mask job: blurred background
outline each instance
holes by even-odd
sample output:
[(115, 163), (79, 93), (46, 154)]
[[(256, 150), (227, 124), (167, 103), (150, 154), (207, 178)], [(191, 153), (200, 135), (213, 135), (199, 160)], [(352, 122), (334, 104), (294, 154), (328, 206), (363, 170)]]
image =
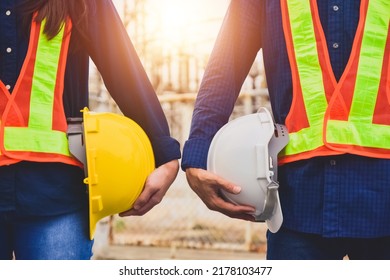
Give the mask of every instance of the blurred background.
[[(168, 120), (172, 136), (179, 140), (182, 148), (188, 136), (194, 103), (201, 80), (221, 24), (230, 0), (113, 0), (158, 96)], [(145, 215), (141, 217), (120, 218), (115, 216), (104, 219), (98, 225), (94, 248), (94, 257), (98, 259), (135, 259), (184, 258), (193, 259), (238, 258), (263, 258), (266, 250), (265, 232), (266, 228), (264, 223), (252, 223), (229, 218), (217, 212), (210, 211), (188, 186), (184, 172), (180, 171), (177, 178), (162, 202)], [(242, 88), (231, 118), (254, 112), (261, 106), (269, 107), (267, 87), (263, 69), (261, 51), (258, 55)], [(90, 109), (94, 111), (107, 111), (121, 113), (110, 97), (95, 66), (91, 62), (90, 89)], [(187, 251), (187, 255), (179, 254)]]

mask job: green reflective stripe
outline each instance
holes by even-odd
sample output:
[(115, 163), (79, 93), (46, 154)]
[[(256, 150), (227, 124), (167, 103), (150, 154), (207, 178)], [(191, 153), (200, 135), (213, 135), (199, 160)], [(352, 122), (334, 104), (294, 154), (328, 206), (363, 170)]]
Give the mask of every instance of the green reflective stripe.
[(326, 140), (330, 143), (353, 145), (375, 148), (389, 148), (390, 138), (390, 127), (386, 125), (381, 125), (372, 123), (380, 82), (389, 25), (390, 15), (390, 2), (387, 0), (378, 0), (369, 2), (361, 51), (354, 94), (348, 121), (328, 120)]
[(13, 127), (5, 127), (5, 133), (7, 136), (4, 140), (4, 146), (6, 150), (11, 151), (23, 151), (40, 152), (61, 154), (63, 155), (70, 156), (67, 139), (66, 133), (58, 131), (50, 130), (52, 131), (42, 131), (41, 129)]
[(327, 105), (323, 79), (317, 48), (316, 39), (310, 6), (310, 0), (304, 1), (286, 1), (290, 20), (291, 31), (295, 54), (304, 103), (309, 124), (309, 127), (294, 133), (289, 134), (290, 139), (289, 143), (285, 148), (282, 153), (286, 155), (297, 154), (315, 149), (323, 145), (322, 137), (323, 133), (322, 126)]
[(304, 1), (298, 0), (300, 1), (287, 1), (289, 13), (292, 36), (298, 70), (301, 84), (302, 91), (306, 112), (310, 126), (322, 123), (327, 106), (327, 102), (325, 92), (321, 68), (319, 61), (316, 42), (316, 38), (312, 18), (309, 0)]
[(45, 22), (43, 22), (41, 27), (37, 50), (31, 94), (30, 109), (29, 122), (28, 127), (39, 127), (43, 129), (50, 130), (52, 129), (53, 115), (54, 93), (55, 89), (58, 65), (62, 43), (64, 28), (61, 29), (60, 33), (51, 40), (47, 40), (47, 36), (43, 34), (43, 27)]
[(354, 94), (351, 106), (349, 121), (354, 122), (367, 122), (371, 123), (375, 108), (377, 95), (376, 94), (378, 91), (380, 83), (387, 36), (390, 16), (390, 4), (389, 0), (369, 1), (367, 15), (362, 43), (359, 63), (357, 72), (357, 76)]
[[(377, 99), (377, 95), (381, 81), (381, 71), (382, 71), (390, 19), (390, 0), (377, 0), (369, 1), (357, 72), (351, 109), (348, 121), (332, 120), (327, 121), (326, 136), (327, 142), (337, 144), (389, 149), (390, 137), (390, 127), (385, 125), (372, 124)], [(323, 86), (321, 70), (314, 59), (312, 51), (316, 49), (314, 29), (311, 20), (309, 1), (305, 4), (301, 3), (306, 1), (286, 1), (288, 6), (293, 39), (303, 96), (308, 116), (310, 127), (290, 135), (290, 142), (284, 151), (285, 155), (291, 155), (311, 150), (310, 146), (314, 149), (320, 146), (318, 136), (322, 137), (322, 130), (311, 131), (312, 127), (319, 125), (318, 121), (323, 122), (322, 118), (327, 106), (325, 96), (319, 88)], [(306, 42), (299, 37), (302, 33), (309, 38)], [(319, 103), (312, 102), (311, 98), (322, 98)], [(313, 145), (308, 146), (305, 142), (314, 141)], [(312, 82), (317, 84), (317, 88), (311, 85)], [(303, 19), (298, 19), (298, 15), (303, 15)], [(319, 111), (318, 116), (312, 110)], [(305, 25), (309, 29), (302, 30)], [(318, 58), (317, 51), (314, 57)], [(302, 46), (305, 42), (306, 46)]]
[(51, 40), (47, 40), (47, 36), (43, 34), (45, 20), (41, 25), (37, 48), (36, 55), (30, 100), (30, 110), (28, 127), (5, 127), (4, 132), (4, 146), (7, 151), (28, 151), (35, 152), (54, 153), (69, 156), (69, 152), (67, 136), (65, 132), (57, 131), (52, 129), (53, 121), (53, 110), (58, 67), (62, 45), (62, 41), (65, 27)]
[(327, 134), (327, 138), (328, 142), (340, 144), (354, 145), (375, 148), (383, 148), (388, 149), (390, 141), (390, 128), (386, 125), (373, 124), (365, 123), (354, 123), (345, 121), (332, 120), (328, 121)]
[(293, 133), (289, 133), (289, 143), (283, 150), (280, 154), (281, 156), (286, 155), (296, 154), (298, 150), (301, 154), (301, 152), (305, 152), (313, 150), (323, 146), (323, 142), (321, 137), (317, 137), (322, 134), (323, 129), (322, 124), (316, 126), (308, 128), (305, 128), (297, 132)]

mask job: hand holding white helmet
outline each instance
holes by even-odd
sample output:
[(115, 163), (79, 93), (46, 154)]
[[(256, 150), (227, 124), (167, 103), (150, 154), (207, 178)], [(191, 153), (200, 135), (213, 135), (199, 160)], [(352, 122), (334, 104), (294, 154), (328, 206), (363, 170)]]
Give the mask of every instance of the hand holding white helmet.
[(270, 113), (266, 108), (262, 107), (257, 113), (240, 117), (229, 122), (219, 130), (213, 139), (209, 150), (207, 166), (208, 170), (240, 186), (243, 190), (238, 194), (233, 194), (220, 190), (227, 200), (235, 204), (252, 206), (256, 209), (253, 215), (257, 221), (266, 221), (269, 229), (272, 233), (278, 231), (282, 223), (283, 219), (278, 192), (279, 185), (277, 181), (277, 155), (283, 147), (287, 145), (288, 141), (288, 136), (287, 129), (282, 125), (275, 124)]

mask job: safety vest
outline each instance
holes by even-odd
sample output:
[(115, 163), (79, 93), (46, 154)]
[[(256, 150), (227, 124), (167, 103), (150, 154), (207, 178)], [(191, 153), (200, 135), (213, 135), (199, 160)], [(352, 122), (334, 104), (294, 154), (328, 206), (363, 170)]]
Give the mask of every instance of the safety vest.
[(321, 24), (316, 0), (280, 0), (281, 4), (284, 32), (292, 74), (293, 88), (293, 97), (291, 107), (286, 119), (286, 126), (289, 132), (290, 142), (280, 154), (280, 163), (285, 163), (317, 156), (334, 155), (348, 153), (377, 158), (390, 158), (390, 38), (389, 34), (390, 0), (361, 0), (360, 17), (349, 60), (340, 80), (336, 81), (332, 70), (324, 33)]
[(68, 146), (66, 117), (64, 112), (62, 100), (66, 62), (72, 25), (70, 20), (66, 20), (58, 35), (49, 41), (43, 33), (45, 21), (38, 23), (33, 19), (30, 32), (29, 47), (19, 77), (11, 94), (2, 81), (0, 81), (0, 111), (1, 115), (0, 132), (0, 165), (7, 165), (23, 160), (42, 162), (62, 162), (68, 164), (81, 166), (82, 164), (70, 154)]

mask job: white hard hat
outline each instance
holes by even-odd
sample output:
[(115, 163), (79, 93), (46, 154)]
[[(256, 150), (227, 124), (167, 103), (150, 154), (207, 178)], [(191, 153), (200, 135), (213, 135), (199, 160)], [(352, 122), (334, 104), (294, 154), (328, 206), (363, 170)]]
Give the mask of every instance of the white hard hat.
[(221, 177), (243, 188), (239, 194), (232, 194), (222, 190), (223, 196), (230, 202), (241, 205), (249, 205), (256, 208), (254, 215), (256, 221), (266, 222), (269, 230), (272, 232), (278, 232), (283, 220), (278, 191), (279, 185), (277, 181), (277, 155), (289, 141), (287, 130), (283, 125), (275, 124), (270, 113), (266, 108), (262, 107), (257, 113), (246, 115), (235, 119), (229, 122), (220, 129), (213, 138), (208, 155), (207, 169)]

